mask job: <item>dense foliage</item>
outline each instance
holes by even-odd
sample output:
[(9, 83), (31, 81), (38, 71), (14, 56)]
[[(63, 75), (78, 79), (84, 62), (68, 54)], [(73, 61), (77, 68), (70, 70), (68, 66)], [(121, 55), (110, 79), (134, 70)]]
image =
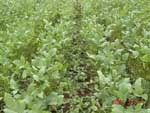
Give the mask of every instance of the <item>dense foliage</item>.
[(0, 111), (6, 113), (150, 113), (150, 7), (150, 0), (0, 0)]

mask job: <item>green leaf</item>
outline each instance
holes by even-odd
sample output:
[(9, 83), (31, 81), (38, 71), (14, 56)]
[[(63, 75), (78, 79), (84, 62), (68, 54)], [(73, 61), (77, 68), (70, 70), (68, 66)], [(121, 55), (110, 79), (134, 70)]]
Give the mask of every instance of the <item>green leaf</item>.
[(94, 111), (98, 111), (98, 110), (97, 106), (94, 106), (94, 105), (90, 108)]
[(36, 81), (39, 81), (39, 76), (37, 75), (33, 75), (33, 79)]
[(106, 78), (102, 72), (100, 71), (102, 70), (99, 70), (97, 71), (98, 75), (100, 84), (101, 84), (105, 85), (107, 82)]
[(10, 109), (4, 109), (4, 112), (7, 113), (19, 113)]
[(16, 111), (19, 113), (23, 113), (25, 109), (25, 103), (22, 102), (18, 100), (17, 106), (16, 107)]
[(143, 94), (139, 96), (141, 97), (145, 100), (149, 99), (148, 98), (148, 94)]
[(49, 53), (51, 56), (52, 57), (56, 55), (57, 49), (58, 48), (52, 48), (49, 52)]
[(113, 92), (115, 96), (116, 96), (120, 99), (122, 100), (126, 100), (127, 96), (128, 96), (128, 92), (124, 93), (120, 91), (116, 90), (113, 91)]
[(129, 81), (129, 78), (125, 78), (125, 80), (124, 78), (118, 86), (119, 86), (119, 91), (120, 91), (124, 94), (131, 92), (132, 88), (132, 87)]
[(112, 111), (112, 113), (124, 113), (124, 107), (120, 105), (113, 105), (112, 108), (113, 106)]
[(141, 57), (141, 60), (144, 62), (150, 62), (150, 55), (145, 55)]
[(142, 107), (142, 105), (144, 104), (140, 103), (136, 105), (135, 108), (135, 112), (139, 113), (137, 112), (141, 111)]
[(138, 78), (135, 82), (133, 88), (134, 86), (134, 91), (133, 89), (134, 94), (138, 95), (142, 95), (144, 90), (142, 87), (141, 83), (142, 79), (143, 78)]
[(17, 90), (18, 89), (18, 85), (14, 79), (12, 77), (10, 81), (10, 86), (13, 90)]
[(15, 107), (15, 101), (10, 94), (6, 93), (5, 92), (4, 101), (5, 103), (8, 108), (13, 108), (14, 105)]
[(53, 106), (60, 105), (64, 102), (63, 101), (64, 96), (63, 95), (59, 95), (55, 92), (52, 92), (47, 98), (45, 102), (47, 103), (45, 104), (51, 105), (55, 105)]

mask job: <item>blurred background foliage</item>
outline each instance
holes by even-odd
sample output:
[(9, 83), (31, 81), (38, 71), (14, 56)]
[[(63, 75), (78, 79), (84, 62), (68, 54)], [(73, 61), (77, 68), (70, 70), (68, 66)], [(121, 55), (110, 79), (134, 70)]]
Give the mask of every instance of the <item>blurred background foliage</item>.
[(144, 107), (139, 109), (134, 107), (126, 110), (127, 113), (135, 112), (144, 113), (148, 113), (149, 101), (150, 59), (150, 8), (149, 10), (150, 0), (0, 0), (0, 106), (1, 112), (10, 113), (61, 113), (65, 112), (72, 113), (111, 113), (109, 112), (116, 113), (118, 109), (123, 112), (124, 109), (112, 105), (112, 99), (123, 99), (125, 103), (128, 98), (140, 98), (146, 103)]

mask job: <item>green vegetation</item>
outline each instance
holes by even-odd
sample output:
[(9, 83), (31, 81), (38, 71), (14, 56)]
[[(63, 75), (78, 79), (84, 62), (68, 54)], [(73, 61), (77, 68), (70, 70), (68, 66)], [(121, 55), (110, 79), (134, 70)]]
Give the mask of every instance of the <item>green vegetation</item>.
[(0, 113), (150, 113), (150, 7), (150, 0), (0, 0)]

